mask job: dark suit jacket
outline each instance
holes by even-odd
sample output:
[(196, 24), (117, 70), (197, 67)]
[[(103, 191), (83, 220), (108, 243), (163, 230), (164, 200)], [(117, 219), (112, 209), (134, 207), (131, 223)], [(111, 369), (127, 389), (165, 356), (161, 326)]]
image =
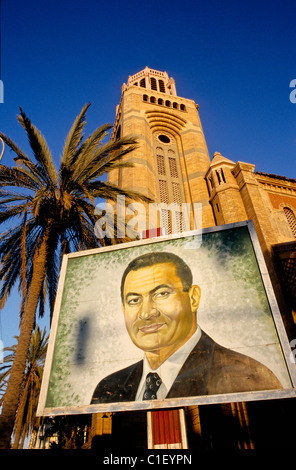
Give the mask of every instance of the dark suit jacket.
[[(223, 347), (213, 341), (209, 336), (202, 332), (200, 340), (188, 356), (166, 397), (171, 398), (218, 394), (277, 389), (282, 388), (281, 384), (272, 372), (265, 366), (252, 358)], [(134, 401), (136, 396), (143, 369), (143, 360), (108, 376), (99, 382), (94, 392), (91, 403), (95, 404), (128, 401)]]

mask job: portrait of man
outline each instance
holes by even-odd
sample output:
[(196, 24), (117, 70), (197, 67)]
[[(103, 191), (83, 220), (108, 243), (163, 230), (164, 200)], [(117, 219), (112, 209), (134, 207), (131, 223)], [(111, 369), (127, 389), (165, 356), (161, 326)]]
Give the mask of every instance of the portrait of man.
[(257, 360), (218, 344), (199, 326), (196, 315), (202, 294), (200, 286), (194, 284), (191, 270), (182, 258), (172, 252), (158, 251), (139, 256), (130, 262), (123, 273), (121, 281), (121, 302), (126, 328), (131, 340), (143, 353), (143, 359), (131, 365), (109, 375), (99, 381), (93, 393), (91, 404), (110, 403), (221, 394), (281, 389), (281, 383), (271, 370)]

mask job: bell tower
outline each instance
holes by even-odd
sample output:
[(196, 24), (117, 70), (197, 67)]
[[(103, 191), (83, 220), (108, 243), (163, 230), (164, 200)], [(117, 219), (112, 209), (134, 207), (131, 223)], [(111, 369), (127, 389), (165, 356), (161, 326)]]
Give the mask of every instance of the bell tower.
[[(112, 138), (117, 138), (129, 135), (136, 137), (138, 142), (138, 148), (125, 158), (133, 164), (133, 168), (124, 168), (114, 171), (110, 174), (109, 181), (116, 184), (125, 189), (137, 191), (151, 198), (155, 203), (176, 204), (188, 203), (192, 209), (194, 203), (202, 203), (202, 226), (207, 227), (215, 225), (214, 215), (209, 200), (209, 194), (205, 176), (211, 164), (198, 110), (198, 106), (192, 99), (178, 97), (174, 79), (169, 77), (167, 73), (147, 68), (128, 78), (127, 84), (123, 84), (121, 100), (116, 109), (116, 116)], [(168, 225), (165, 229), (170, 232)]]

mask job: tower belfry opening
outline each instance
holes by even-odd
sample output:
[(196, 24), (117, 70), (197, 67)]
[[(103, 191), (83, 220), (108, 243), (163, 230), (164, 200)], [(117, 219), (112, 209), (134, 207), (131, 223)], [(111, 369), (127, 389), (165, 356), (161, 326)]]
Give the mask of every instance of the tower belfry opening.
[(173, 78), (169, 78), (167, 72), (163, 72), (152, 69), (146, 66), (143, 70), (133, 75), (128, 77), (127, 87), (132, 86), (139, 86), (151, 90), (157, 91), (171, 95), (176, 96), (175, 82)]

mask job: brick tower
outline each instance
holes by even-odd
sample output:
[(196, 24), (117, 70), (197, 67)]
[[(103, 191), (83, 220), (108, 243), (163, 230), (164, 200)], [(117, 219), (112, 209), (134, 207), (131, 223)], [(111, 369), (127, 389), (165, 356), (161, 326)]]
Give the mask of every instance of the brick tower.
[[(177, 96), (174, 78), (169, 78), (167, 73), (147, 68), (128, 78), (127, 84), (123, 84), (121, 101), (116, 110), (116, 118), (113, 133), (113, 138), (134, 135), (138, 141), (138, 149), (128, 155), (128, 161), (134, 164), (133, 168), (125, 168), (112, 172), (109, 181), (116, 184), (125, 189), (137, 191), (151, 198), (155, 203), (176, 204), (186, 203), (190, 205), (190, 215), (193, 203), (202, 203), (202, 223), (203, 227), (215, 226), (215, 220), (209, 198), (207, 183), (205, 176), (210, 164), (210, 160), (207, 147), (198, 112), (198, 105), (192, 100)], [(169, 234), (171, 228), (167, 226), (170, 222), (164, 227)]]

